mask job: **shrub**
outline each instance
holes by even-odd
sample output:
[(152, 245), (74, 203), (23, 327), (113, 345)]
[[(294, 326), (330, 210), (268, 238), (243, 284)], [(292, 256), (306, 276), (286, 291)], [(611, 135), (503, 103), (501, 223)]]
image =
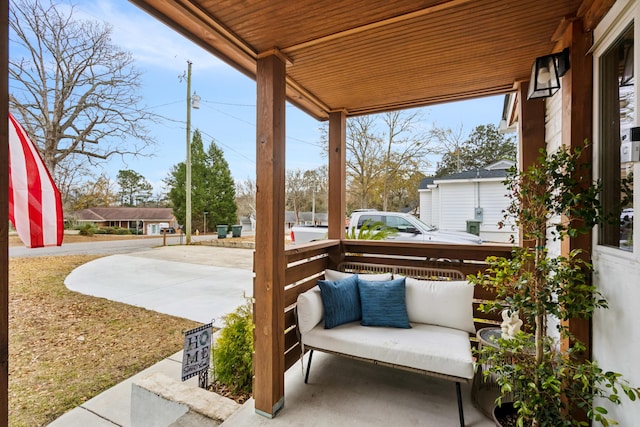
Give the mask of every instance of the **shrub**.
[(93, 235), (95, 231), (92, 225), (93, 224), (86, 224), (79, 228), (79, 234), (85, 236), (91, 236)]
[(128, 235), (132, 234), (131, 231), (131, 230), (124, 228), (117, 228), (115, 231), (116, 234), (119, 235)]
[(224, 384), (233, 392), (251, 393), (253, 369), (252, 364), (254, 327), (253, 323), (251, 303), (249, 299), (246, 303), (237, 308), (235, 312), (230, 313), (224, 317), (224, 325), (214, 346), (214, 373), (215, 379)]

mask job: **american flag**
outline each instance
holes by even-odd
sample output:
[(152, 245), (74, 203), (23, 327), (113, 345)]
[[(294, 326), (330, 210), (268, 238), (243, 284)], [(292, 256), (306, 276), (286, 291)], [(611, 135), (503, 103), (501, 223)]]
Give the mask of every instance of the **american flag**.
[(16, 229), (25, 246), (33, 248), (62, 244), (64, 227), (63, 212), (60, 192), (57, 188), (36, 147), (22, 127), (9, 112), (9, 218)]

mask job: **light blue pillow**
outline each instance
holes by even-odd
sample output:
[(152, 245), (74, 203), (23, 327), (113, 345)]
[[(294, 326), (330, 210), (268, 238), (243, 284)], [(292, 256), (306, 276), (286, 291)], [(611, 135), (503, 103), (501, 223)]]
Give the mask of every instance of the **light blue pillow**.
[(321, 296), (324, 308), (324, 325), (325, 329), (330, 329), (345, 323), (356, 321), (361, 319), (361, 311), (360, 296), (358, 290), (358, 276), (355, 274), (351, 276), (337, 281), (322, 280), (318, 280), (318, 285), (321, 292)]
[(364, 280), (358, 280), (358, 287), (360, 295), (362, 318), (361, 324), (364, 326), (382, 326), (400, 328), (412, 328), (409, 323), (406, 305), (405, 278), (381, 282), (372, 282)]

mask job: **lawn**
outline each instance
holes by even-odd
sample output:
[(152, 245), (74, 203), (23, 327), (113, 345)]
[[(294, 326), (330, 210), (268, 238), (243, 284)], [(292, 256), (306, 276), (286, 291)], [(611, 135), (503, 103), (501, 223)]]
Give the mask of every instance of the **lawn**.
[(64, 278), (76, 267), (99, 256), (66, 256), (65, 257), (11, 258), (9, 265), (9, 327), (10, 331), (9, 350), (9, 422), (10, 426), (39, 426), (46, 425), (64, 413), (119, 382), (181, 349), (183, 344), (182, 331), (200, 325), (195, 322), (158, 313), (144, 309), (85, 295), (70, 291), (63, 284)]

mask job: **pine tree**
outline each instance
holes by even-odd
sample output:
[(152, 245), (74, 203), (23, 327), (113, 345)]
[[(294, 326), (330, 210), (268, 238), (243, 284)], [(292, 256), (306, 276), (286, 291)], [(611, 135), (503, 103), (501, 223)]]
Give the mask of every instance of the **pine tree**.
[[(216, 226), (221, 224), (232, 225), (237, 223), (237, 206), (235, 200), (235, 184), (222, 150), (212, 141), (205, 153), (201, 134), (197, 129), (193, 135), (191, 147), (192, 221), (193, 228), (201, 231), (205, 230), (204, 224), (205, 216), (207, 223), (206, 230), (214, 230)], [(186, 164), (182, 162), (174, 166), (168, 177), (164, 181), (169, 188), (169, 198), (172, 204), (174, 213), (179, 223), (184, 224), (186, 219)]]

